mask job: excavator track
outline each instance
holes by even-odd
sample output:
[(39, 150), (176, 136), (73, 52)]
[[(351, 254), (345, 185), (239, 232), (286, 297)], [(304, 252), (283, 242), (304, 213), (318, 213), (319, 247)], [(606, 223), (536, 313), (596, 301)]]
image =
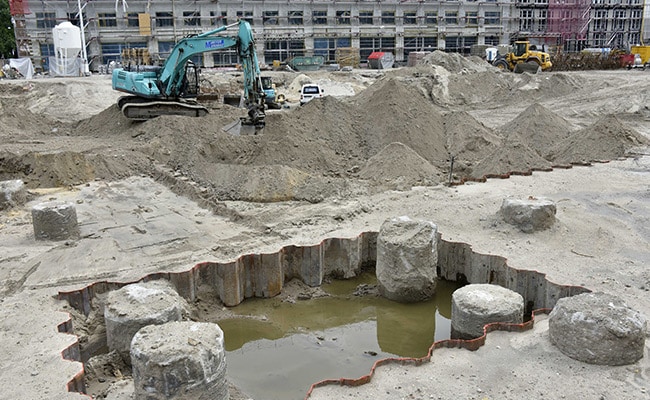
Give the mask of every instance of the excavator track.
[(169, 100), (150, 100), (134, 96), (121, 97), (118, 101), (118, 106), (126, 117), (133, 120), (142, 121), (158, 117), (164, 115), (176, 115), (194, 117), (200, 117), (208, 114), (208, 109), (198, 103), (190, 102), (182, 102)]

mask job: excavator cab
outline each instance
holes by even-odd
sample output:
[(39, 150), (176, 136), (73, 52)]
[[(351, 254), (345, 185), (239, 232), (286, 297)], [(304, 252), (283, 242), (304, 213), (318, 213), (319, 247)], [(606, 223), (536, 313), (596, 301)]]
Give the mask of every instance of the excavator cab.
[(181, 89), (180, 98), (196, 98), (199, 93), (199, 70), (196, 66), (192, 61), (187, 61), (185, 68), (185, 73), (183, 79), (183, 84)]

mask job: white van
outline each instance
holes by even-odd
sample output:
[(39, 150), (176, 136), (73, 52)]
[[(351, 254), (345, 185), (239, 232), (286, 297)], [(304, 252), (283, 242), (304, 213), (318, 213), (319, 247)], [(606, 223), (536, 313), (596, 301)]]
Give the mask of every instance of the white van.
[(300, 106), (310, 101), (314, 98), (322, 98), (324, 90), (317, 84), (308, 83), (303, 85), (300, 91)]

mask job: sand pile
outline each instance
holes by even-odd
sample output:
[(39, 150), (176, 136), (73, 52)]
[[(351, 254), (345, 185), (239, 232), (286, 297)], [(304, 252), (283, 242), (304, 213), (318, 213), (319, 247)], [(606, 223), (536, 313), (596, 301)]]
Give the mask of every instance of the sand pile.
[(405, 189), (418, 185), (434, 185), (440, 182), (443, 178), (443, 172), (439, 169), (433, 166), (425, 159), (412, 149), (401, 143), (395, 142), (388, 145), (377, 154), (370, 158), (361, 170), (359, 174), (361, 178), (369, 180), (384, 188)]
[(448, 154), (445, 148), (446, 140), (442, 115), (434, 105), (418, 91), (412, 90), (398, 79), (392, 78), (386, 78), (379, 80), (367, 90), (354, 97), (354, 101), (358, 108), (358, 118), (356, 122), (356, 127), (363, 135), (367, 156), (371, 157), (393, 142), (399, 142), (413, 149), (420, 155), (435, 166), (440, 166), (446, 163)]
[(458, 53), (446, 53), (440, 50), (436, 50), (426, 56), (418, 62), (420, 64), (441, 66), (450, 72), (454, 73), (469, 72), (481, 72), (489, 69), (494, 68), (486, 62), (479, 58), (468, 58)]
[(444, 125), (447, 141), (447, 149), (450, 154), (459, 159), (470, 161), (476, 161), (480, 160), (501, 146), (503, 139), (468, 113), (463, 111), (447, 113), (444, 118)]
[(542, 170), (550, 170), (551, 163), (539, 156), (536, 151), (527, 146), (523, 140), (516, 134), (512, 134), (505, 140), (500, 148), (496, 149), (477, 164), (473, 169), (471, 173), (471, 178), (481, 178), (487, 176), (508, 174), (512, 172), (521, 173), (527, 173), (535, 169)]
[[(159, 174), (162, 167), (206, 196), (221, 199), (260, 201), (298, 200), (319, 201), (328, 196), (346, 196), (353, 193), (386, 188), (406, 188), (412, 185), (433, 184), (447, 180), (452, 155), (454, 159), (454, 176), (458, 179), (550, 168), (550, 164), (622, 157), (631, 146), (646, 142), (612, 117), (570, 136), (574, 128), (570, 123), (536, 102), (495, 132), (463, 110), (465, 105), (505, 104), (552, 95), (551, 85), (562, 91), (571, 91), (581, 84), (580, 79), (569, 74), (517, 75), (499, 72), (479, 61), (451, 53), (434, 52), (419, 67), (385, 72), (369, 87), (356, 96), (329, 96), (290, 110), (274, 110), (267, 113), (267, 126), (260, 136), (232, 136), (222, 128), (245, 114), (245, 110), (217, 104), (204, 119), (167, 116), (144, 122), (134, 122), (124, 118), (113, 102), (90, 118), (63, 127), (58, 140), (76, 139), (80, 157), (62, 156), (52, 158), (51, 178), (38, 166), (40, 185), (73, 184), (86, 178), (118, 179), (133, 174)], [(9, 100), (0, 101), (3, 113), (0, 123), (15, 131), (8, 140), (51, 140), (53, 121), (33, 115), (12, 99), (21, 98), (24, 103), (44, 107), (45, 103), (34, 103), (37, 90), (0, 85)], [(38, 158), (19, 160), (10, 154), (2, 162), (3, 171), (36, 164)], [(58, 93), (66, 87), (58, 83), (40, 94)], [(75, 96), (89, 88), (85, 83), (68, 92)], [(291, 75), (289, 81), (296, 85), (306, 77)], [(326, 75), (317, 74), (309, 79), (325, 79)], [(33, 136), (23, 136), (22, 129)], [(80, 172), (72, 172), (73, 164)]]
[(557, 143), (549, 152), (548, 158), (557, 164), (565, 164), (615, 159), (625, 156), (629, 150), (639, 146), (648, 145), (649, 141), (637, 132), (624, 126), (615, 115), (609, 115), (602, 118), (592, 125), (576, 132), (567, 138)]
[(499, 128), (499, 132), (506, 138), (514, 134), (518, 135), (520, 139), (541, 156), (546, 157), (550, 151), (551, 147), (568, 137), (574, 129), (571, 123), (549, 110), (545, 107), (538, 103), (534, 103), (516, 117), (516, 118)]

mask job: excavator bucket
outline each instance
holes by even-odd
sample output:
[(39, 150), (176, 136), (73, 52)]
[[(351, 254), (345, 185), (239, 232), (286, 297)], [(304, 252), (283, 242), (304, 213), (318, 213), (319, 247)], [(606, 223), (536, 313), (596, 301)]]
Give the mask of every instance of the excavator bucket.
[(526, 72), (532, 74), (536, 74), (541, 71), (541, 67), (537, 62), (533, 61), (527, 61), (529, 62), (520, 63), (516, 64), (514, 69), (513, 72), (516, 73), (522, 73)]
[(248, 117), (240, 117), (240, 119), (221, 128), (226, 132), (232, 135), (255, 135), (262, 134), (265, 123), (264, 103), (260, 104), (252, 104), (248, 105)]
[(263, 126), (257, 126), (252, 124), (246, 123), (245, 118), (242, 118), (226, 125), (222, 129), (227, 133), (235, 136), (248, 135), (258, 135), (263, 133)]

